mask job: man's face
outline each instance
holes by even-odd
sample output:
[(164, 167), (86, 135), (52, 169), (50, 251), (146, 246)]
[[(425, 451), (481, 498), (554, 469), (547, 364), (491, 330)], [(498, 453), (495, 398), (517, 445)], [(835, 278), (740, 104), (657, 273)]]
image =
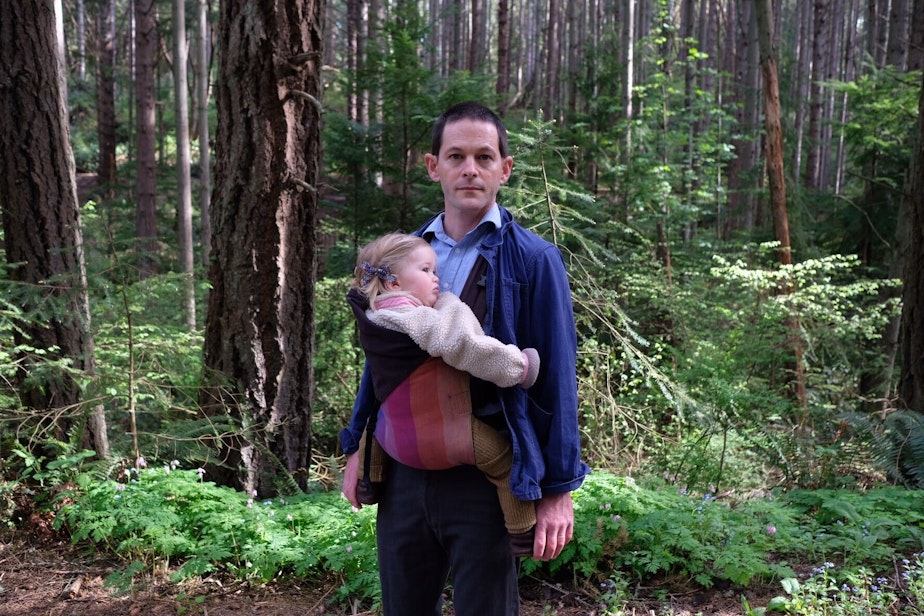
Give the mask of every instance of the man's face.
[(510, 156), (502, 157), (498, 149), (499, 138), (494, 123), (471, 120), (459, 120), (444, 126), (440, 152), (435, 156), (427, 153), (426, 159), (428, 172), (432, 180), (441, 182), (444, 195), (447, 216), (461, 215), (467, 218), (480, 218), (494, 203), (500, 186), (508, 180), (513, 166), (513, 160)]

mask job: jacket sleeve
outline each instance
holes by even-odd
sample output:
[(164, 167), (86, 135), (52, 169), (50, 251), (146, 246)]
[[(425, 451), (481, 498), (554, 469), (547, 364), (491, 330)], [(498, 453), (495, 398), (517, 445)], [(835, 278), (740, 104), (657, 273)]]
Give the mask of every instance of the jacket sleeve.
[(368, 362), (364, 370), (356, 397), (349, 426), (342, 429), (339, 435), (340, 444), (344, 453), (349, 455), (357, 451), (359, 447), (359, 443), (368, 421), (373, 413), (378, 413), (379, 403), (375, 397)]
[(497, 284), (498, 294), (492, 307), (492, 334), (503, 340), (516, 341), (517, 345), (537, 348), (543, 365), (536, 384), (527, 391), (509, 389), (502, 392), (505, 413), (510, 426), (514, 452), (510, 487), (520, 500), (536, 500), (545, 495), (568, 492), (578, 489), (589, 470), (581, 457), (576, 370), (577, 338), (569, 283), (562, 256), (556, 247), (546, 243), (538, 244), (522, 231), (519, 238), (514, 237), (507, 249), (499, 252), (498, 278), (490, 284)]
[(523, 382), (526, 363), (523, 353), (516, 345), (503, 343), (496, 339), (486, 335), (469, 307), (452, 294), (443, 292), (434, 308), (419, 306), (377, 310), (369, 313), (370, 319), (378, 324), (407, 334), (424, 350), (432, 356), (442, 358), (447, 364), (481, 379), (489, 381), (501, 387), (510, 387)]

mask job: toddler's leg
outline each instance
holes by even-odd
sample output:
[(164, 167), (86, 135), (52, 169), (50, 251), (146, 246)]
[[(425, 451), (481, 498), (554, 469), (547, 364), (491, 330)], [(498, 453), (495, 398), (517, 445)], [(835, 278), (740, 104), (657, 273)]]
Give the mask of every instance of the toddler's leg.
[(536, 523), (535, 503), (531, 501), (521, 501), (513, 496), (509, 484), (512, 459), (512, 447), (509, 441), (489, 425), (473, 416), (472, 425), (476, 465), (496, 487), (506, 526), (512, 538), (515, 551), (520, 555), (532, 554), (532, 532)]

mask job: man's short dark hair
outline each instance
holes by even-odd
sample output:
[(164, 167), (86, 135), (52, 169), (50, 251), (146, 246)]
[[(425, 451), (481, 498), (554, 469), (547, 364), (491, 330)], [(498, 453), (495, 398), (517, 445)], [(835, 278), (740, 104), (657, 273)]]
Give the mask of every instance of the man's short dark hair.
[(431, 145), (431, 153), (438, 156), (441, 146), (443, 133), (446, 125), (461, 120), (469, 120), (493, 123), (496, 127), (499, 139), (498, 148), (501, 157), (508, 157), (508, 139), (506, 129), (501, 119), (489, 108), (479, 103), (472, 101), (465, 101), (451, 106), (438, 117), (433, 127)]

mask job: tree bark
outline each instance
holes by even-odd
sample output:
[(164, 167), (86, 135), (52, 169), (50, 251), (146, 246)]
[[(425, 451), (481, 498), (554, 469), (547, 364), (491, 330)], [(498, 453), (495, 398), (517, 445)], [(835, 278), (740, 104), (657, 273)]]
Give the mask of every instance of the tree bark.
[(899, 245), (906, 256), (904, 263), (901, 328), (901, 374), (899, 388), (901, 403), (908, 409), (924, 414), (924, 314), (924, 267), (920, 267), (924, 260), (924, 81), (922, 83), (915, 148), (902, 203), (898, 227), (899, 233), (906, 233), (905, 237), (899, 236)]
[(214, 412), (229, 412), (244, 428), (240, 443), (228, 439), (224, 453), (228, 470), (210, 469), (217, 481), (265, 496), (276, 492), (281, 469), (295, 476), (299, 485), (305, 488), (310, 451), (314, 340), (314, 284), (316, 277), (316, 219), (320, 160), (321, 84), (320, 80), (323, 0), (227, 0), (221, 3), (219, 68), (215, 91), (218, 114), (215, 185), (213, 200), (213, 256), (205, 338), (205, 366), (211, 372), (224, 376), (231, 388), (223, 394), (203, 390), (203, 404), (222, 403)]
[[(19, 303), (25, 316), (14, 329), (14, 342), (17, 349), (34, 349), (45, 354), (19, 350), (16, 386), (24, 406), (39, 411), (55, 410), (55, 419), (47, 422), (56, 439), (67, 441), (84, 411), (77, 373), (92, 377), (95, 371), (94, 352), (73, 155), (70, 143), (63, 57), (58, 48), (53, 0), (27, 0), (0, 3), (0, 102), (0, 190), (0, 203), (9, 277), (23, 289)], [(108, 456), (108, 439), (102, 406), (85, 410), (89, 419), (81, 440), (93, 446), (100, 458)], [(30, 373), (41, 374), (40, 365), (53, 366), (55, 360), (64, 360), (75, 372), (59, 369), (45, 370), (47, 377), (36, 380)]]

